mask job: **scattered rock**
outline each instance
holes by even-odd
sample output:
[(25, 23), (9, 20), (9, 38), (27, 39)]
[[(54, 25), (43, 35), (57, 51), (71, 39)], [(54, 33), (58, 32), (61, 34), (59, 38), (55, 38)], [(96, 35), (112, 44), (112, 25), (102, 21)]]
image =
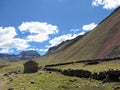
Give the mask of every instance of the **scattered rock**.
[(11, 78), (8, 80), (11, 82), (14, 80)]
[(52, 73), (50, 70), (49, 73)]
[(98, 61), (88, 61), (83, 64), (85, 65), (95, 65), (101, 63)]
[(74, 82), (78, 80), (75, 79), (73, 80), (69, 80), (70, 82)]
[(10, 88), (7, 90), (14, 90), (14, 88)]
[(7, 72), (2, 76), (7, 76), (7, 77), (12, 74), (19, 74), (20, 72), (20, 70), (16, 71), (11, 71)]
[[(65, 70), (52, 68), (46, 68), (48, 67), (44, 68), (44, 70), (48, 71), (51, 72), (49, 71), (54, 72), (58, 72), (64, 75), (70, 76), (74, 76), (82, 78), (86, 78), (100, 80), (104, 82), (102, 83), (113, 82), (120, 82), (120, 70), (117, 70), (111, 69), (107, 71), (103, 71), (99, 72), (96, 73), (96, 72), (93, 73), (87, 70), (77, 69), (74, 70), (72, 69)], [(72, 82), (71, 80), (70, 82)]]
[(35, 82), (33, 81), (29, 82), (32, 84), (35, 84)]
[(10, 74), (6, 73), (2, 76), (10, 76), (8, 75)]
[(114, 88), (113, 86), (114, 90), (120, 90), (120, 86), (114, 86)]

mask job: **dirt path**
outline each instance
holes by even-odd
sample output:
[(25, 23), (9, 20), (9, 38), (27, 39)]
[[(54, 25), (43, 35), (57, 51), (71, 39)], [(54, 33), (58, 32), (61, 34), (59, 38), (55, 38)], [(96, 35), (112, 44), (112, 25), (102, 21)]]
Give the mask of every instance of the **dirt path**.
[(7, 90), (7, 81), (6, 80), (1, 77), (3, 77), (1, 73), (0, 75), (0, 90)]

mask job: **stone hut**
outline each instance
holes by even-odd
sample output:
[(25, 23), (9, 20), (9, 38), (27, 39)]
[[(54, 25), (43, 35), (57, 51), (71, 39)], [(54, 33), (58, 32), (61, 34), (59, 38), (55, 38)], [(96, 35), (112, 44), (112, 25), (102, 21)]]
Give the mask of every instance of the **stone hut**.
[(38, 63), (34, 62), (36, 61), (31, 60), (29, 61), (27, 61), (24, 65), (24, 73), (34, 73), (38, 71)]

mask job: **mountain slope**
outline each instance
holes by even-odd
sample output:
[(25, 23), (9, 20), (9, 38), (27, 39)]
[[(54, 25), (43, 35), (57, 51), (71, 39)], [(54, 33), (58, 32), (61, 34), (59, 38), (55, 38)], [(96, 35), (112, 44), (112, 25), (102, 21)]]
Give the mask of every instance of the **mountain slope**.
[(4, 60), (0, 58), (0, 66), (3, 65), (10, 63), (9, 62)]
[(78, 41), (78, 40), (84, 36), (85, 35), (82, 35), (78, 36), (75, 38), (71, 40), (68, 40), (63, 42), (57, 46), (56, 46), (49, 48), (48, 53), (47, 51), (47, 55), (50, 54), (56, 53), (60, 51), (64, 50), (70, 46), (71, 45)]
[(120, 7), (118, 7), (113, 13), (104, 20), (93, 30), (87, 34), (83, 37), (78, 40), (74, 43), (73, 43), (68, 47), (67, 48), (62, 50), (58, 52), (52, 53), (48, 55), (46, 55), (38, 59), (41, 60), (45, 64), (54, 63), (58, 63), (65, 62), (76, 61), (86, 59), (90, 59), (103, 58), (116, 57), (120, 56)]

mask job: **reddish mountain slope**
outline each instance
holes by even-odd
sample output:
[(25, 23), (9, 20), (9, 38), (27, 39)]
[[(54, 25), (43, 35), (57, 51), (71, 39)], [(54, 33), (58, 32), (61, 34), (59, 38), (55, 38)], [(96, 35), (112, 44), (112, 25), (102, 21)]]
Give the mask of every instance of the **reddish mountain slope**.
[[(92, 57), (97, 58), (103, 58), (108, 57), (106, 58), (112, 57), (116, 57), (120, 56), (120, 52), (119, 54), (120, 50), (120, 8), (118, 9), (117, 10), (117, 11), (112, 14), (108, 19), (109, 22), (102, 28), (100, 28), (107, 31), (108, 29), (108, 33), (106, 34), (107, 36), (106, 40), (105, 40), (98, 50), (96, 51), (94, 56)], [(114, 50), (115, 50), (116, 46), (117, 48), (117, 50), (115, 51)], [(102, 33), (99, 33), (99, 37), (101, 34)], [(113, 50), (115, 52), (113, 53)], [(119, 53), (115, 53), (116, 52), (117, 52)]]

